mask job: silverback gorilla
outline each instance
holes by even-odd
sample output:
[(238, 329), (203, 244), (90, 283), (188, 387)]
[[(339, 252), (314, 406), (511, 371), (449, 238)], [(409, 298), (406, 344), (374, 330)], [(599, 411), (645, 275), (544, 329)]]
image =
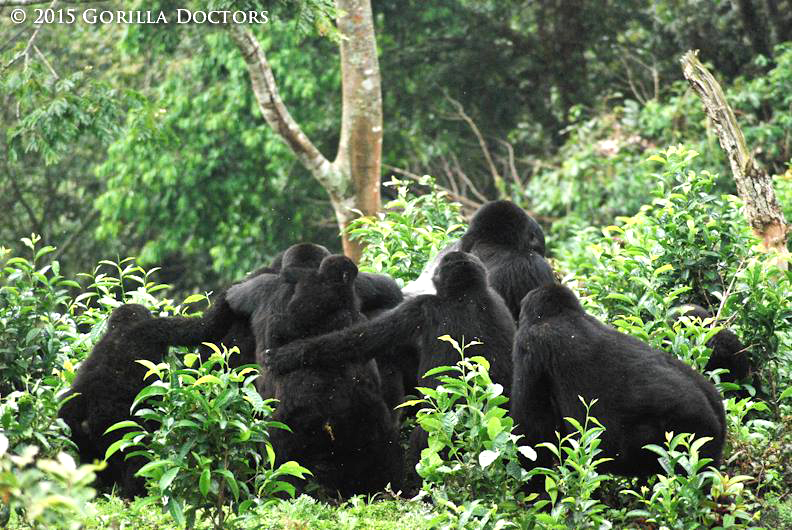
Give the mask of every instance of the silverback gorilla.
[[(234, 316), (221, 294), (204, 316), (199, 318), (172, 317), (156, 318), (142, 305), (126, 304), (115, 309), (110, 316), (105, 334), (94, 347), (89, 357), (81, 364), (71, 387), (64, 397), (78, 394), (63, 405), (58, 414), (70, 428), (82, 462), (104, 459), (107, 448), (122, 435), (117, 432), (104, 434), (107, 428), (117, 422), (130, 418), (130, 408), (136, 395), (148, 384), (142, 379), (147, 369), (135, 361), (143, 358), (155, 363), (161, 362), (170, 346), (196, 346), (203, 342), (217, 341), (226, 331)], [(144, 493), (142, 480), (133, 476), (142, 463), (134, 460), (124, 460), (124, 454), (116, 453), (108, 461), (108, 466), (97, 474), (103, 487), (118, 484), (121, 496), (130, 497)]]
[[(602, 471), (623, 475), (644, 477), (660, 471), (656, 455), (642, 448), (648, 444), (664, 445), (664, 432), (686, 432), (714, 438), (703, 446), (701, 454), (714, 460), (714, 466), (719, 462), (725, 435), (725, 416), (720, 394), (706, 378), (669, 354), (654, 349), (639, 340), (607, 326), (585, 312), (574, 294), (563, 285), (539, 287), (524, 298), (513, 353), (514, 377), (511, 412), (519, 431), (530, 445), (555, 439), (554, 432), (569, 433), (564, 417), (572, 417), (581, 422), (585, 419), (585, 410), (578, 396), (588, 401), (599, 399), (591, 412), (605, 427), (601, 447), (604, 456), (614, 459), (602, 465)], [(551, 454), (543, 449), (536, 464), (547, 467), (551, 462)]]
[(437, 265), (446, 253), (456, 251), (468, 252), (478, 257), (484, 264), (490, 286), (503, 298), (515, 321), (519, 318), (521, 299), (531, 290), (542, 285), (553, 284), (555, 280), (552, 269), (545, 259), (545, 240), (541, 227), (521, 208), (509, 201), (501, 200), (488, 203), (481, 207), (472, 218), (469, 228), (460, 240), (442, 251), (416, 281), (405, 287), (404, 292), (407, 296), (431, 293), (433, 289), (429, 282)]

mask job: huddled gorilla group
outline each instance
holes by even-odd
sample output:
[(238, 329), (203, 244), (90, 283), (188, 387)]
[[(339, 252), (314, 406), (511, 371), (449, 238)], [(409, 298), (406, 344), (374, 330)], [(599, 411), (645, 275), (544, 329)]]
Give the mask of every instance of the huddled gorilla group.
[[(273, 429), (270, 437), (279, 461), (296, 460), (313, 472), (315, 480), (329, 492), (343, 496), (380, 491), (388, 485), (411, 492), (420, 485), (415, 466), (429, 437), (416, 425), (405, 456), (399, 441), (401, 409), (393, 410), (419, 387), (436, 387), (439, 381), (423, 374), (436, 367), (455, 364), (459, 354), (438, 336), (447, 335), (466, 342), (479, 341), (466, 352), (487, 358), (492, 379), (503, 386), (518, 431), (529, 445), (555, 440), (555, 431), (565, 435), (570, 425), (563, 418), (584, 419), (586, 411), (580, 400), (598, 400), (591, 413), (606, 427), (600, 448), (609, 460), (602, 470), (627, 476), (645, 477), (659, 471), (656, 455), (643, 448), (648, 444), (663, 444), (665, 432), (688, 432), (713, 438), (702, 449), (703, 455), (719, 462), (726, 429), (721, 395), (708, 379), (671, 355), (607, 326), (584, 311), (574, 293), (557, 282), (545, 255), (545, 237), (538, 223), (510, 201), (494, 201), (479, 208), (462, 238), (441, 251), (416, 280), (401, 289), (389, 276), (360, 272), (352, 261), (317, 244), (293, 244), (273, 261), (217, 295), (210, 310), (199, 318), (154, 318), (143, 306), (124, 304), (111, 313), (106, 333), (80, 367), (70, 393), (75, 395), (60, 410), (84, 461), (100, 459), (119, 433), (102, 434), (113, 423), (129, 418), (133, 399), (144, 386), (144, 369), (135, 359), (161, 361), (170, 346), (197, 346), (202, 342), (219, 342), (240, 348), (237, 364), (259, 364), (258, 392), (265, 398), (277, 398), (276, 420), (287, 424), (292, 431)], [(724, 329), (709, 342), (714, 352), (706, 369), (726, 368), (731, 381), (749, 374), (748, 356), (734, 333)], [(142, 492), (142, 483), (133, 475), (141, 464), (116, 452), (100, 477), (105, 484), (117, 484), (122, 495), (133, 496)], [(540, 451), (537, 462), (524, 462), (528, 466), (552, 466), (550, 451)], [(709, 316), (702, 307), (686, 307), (681, 314), (701, 318)]]

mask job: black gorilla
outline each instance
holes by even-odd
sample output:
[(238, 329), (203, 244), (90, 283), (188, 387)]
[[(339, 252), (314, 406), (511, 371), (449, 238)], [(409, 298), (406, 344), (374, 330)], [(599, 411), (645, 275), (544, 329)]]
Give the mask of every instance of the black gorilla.
[[(443, 365), (454, 365), (459, 359), (459, 355), (448, 343), (436, 340), (439, 336), (446, 335), (468, 342), (477, 339), (484, 344), (470, 347), (466, 355), (481, 355), (489, 361), (491, 379), (503, 386), (508, 396), (512, 379), (511, 352), (515, 326), (510, 313), (500, 296), (488, 286), (485, 270), (479, 259), (464, 252), (450, 252), (443, 255), (434, 277), (437, 295), (423, 295), (406, 301), (393, 310), (371, 320), (344, 330), (302, 341), (297, 341), (267, 352), (262, 360), (266, 369), (278, 375), (307, 367), (327, 369), (352, 360), (361, 362), (376, 357), (392, 355), (403, 347), (414, 348), (419, 357), (419, 376), (434, 368)], [(427, 433), (417, 427), (411, 437), (408, 461), (411, 470), (410, 479), (415, 482), (414, 466), (419, 459), (421, 449), (426, 446)], [(435, 378), (421, 378), (421, 386), (434, 387), (438, 384)]]
[[(520, 433), (525, 435), (528, 445), (555, 440), (555, 430), (564, 435), (570, 431), (564, 417), (573, 417), (582, 423), (586, 413), (578, 395), (587, 401), (599, 399), (591, 412), (605, 427), (601, 445), (603, 456), (615, 459), (602, 465), (600, 470), (623, 475), (644, 477), (660, 471), (656, 455), (642, 448), (648, 444), (664, 445), (664, 432), (690, 432), (699, 437), (708, 436), (714, 439), (703, 446), (701, 454), (718, 463), (725, 438), (725, 416), (720, 394), (707, 379), (673, 356), (654, 349), (637, 339), (610, 328), (585, 312), (572, 292), (562, 285), (539, 287), (524, 298), (513, 354), (514, 372), (511, 412)], [(550, 452), (542, 450), (537, 465), (548, 466), (552, 461)]]
[[(136, 304), (126, 304), (116, 308), (110, 316), (105, 334), (94, 347), (89, 357), (81, 364), (71, 387), (64, 397), (79, 394), (64, 404), (59, 413), (71, 430), (71, 438), (77, 445), (82, 463), (103, 460), (108, 447), (122, 435), (117, 431), (104, 435), (106, 429), (117, 422), (131, 418), (130, 408), (136, 396), (148, 383), (142, 379), (147, 369), (135, 361), (143, 358), (155, 363), (161, 362), (170, 346), (195, 346), (205, 341), (215, 341), (223, 336), (233, 317), (232, 313), (222, 295), (202, 318), (171, 317), (156, 318), (143, 306)], [(124, 460), (124, 454), (116, 453), (109, 459), (107, 467), (98, 473), (101, 484), (108, 486), (118, 483), (121, 495), (130, 497), (144, 493), (142, 480), (133, 476), (142, 463), (138, 460)]]
[[(279, 462), (295, 460), (311, 470), (320, 484), (344, 496), (375, 493), (390, 483), (397, 489), (401, 487), (403, 460), (396, 430), (380, 392), (378, 376), (373, 362), (350, 360), (319, 368), (307, 368), (278, 376), (263, 369), (262, 377), (265, 396), (279, 399), (274, 419), (288, 425), (293, 432), (276, 429), (271, 431), (271, 441)], [(354, 291), (357, 268), (351, 260), (342, 256), (324, 258), (318, 270), (285, 267), (281, 272), (285, 281), (293, 286), (293, 295), (283, 311), (266, 315), (264, 323), (254, 317), (253, 328), (257, 337), (257, 343), (277, 347), (308, 337), (341, 329), (365, 319), (359, 310), (359, 302)]]
[[(317, 269), (324, 258), (331, 255), (326, 247), (308, 242), (293, 245), (278, 255), (269, 266), (262, 267), (252, 273), (244, 280), (228, 288), (228, 302), (237, 315), (227, 334), (221, 342), (230, 348), (236, 345), (241, 352), (235, 365), (255, 363), (256, 342), (251, 324), (254, 313), (264, 314), (275, 311), (281, 311), (291, 295), (292, 285), (286, 286), (278, 274), (284, 269)], [(401, 292), (394, 280), (387, 276), (367, 273), (359, 273), (355, 282), (355, 289), (361, 303), (361, 311), (368, 316), (397, 305), (402, 299)]]
[[(707, 342), (707, 346), (712, 349), (712, 353), (705, 368), (708, 371), (719, 369), (727, 369), (730, 373), (721, 375), (721, 381), (728, 382), (742, 381), (748, 378), (752, 369), (749, 354), (735, 333), (728, 329), (723, 329), (717, 333)], [(677, 308), (678, 317), (685, 316), (702, 320), (713, 317), (704, 307), (693, 304), (689, 304)]]
[[(246, 279), (230, 287), (227, 296), (230, 305), (236, 315), (226, 334), (220, 342), (230, 349), (235, 346), (239, 349), (239, 355), (232, 358), (230, 363), (232, 367), (255, 363), (256, 341), (251, 325), (251, 317), (263, 301), (267, 301), (272, 295), (278, 280), (278, 274), (283, 267), (299, 267), (317, 269), (324, 258), (331, 254), (324, 246), (307, 243), (293, 245), (276, 256), (271, 264), (260, 268), (248, 275)], [(212, 351), (204, 348), (201, 352), (208, 356)]]
[(408, 295), (431, 292), (427, 281), (432, 277), (434, 269), (446, 253), (456, 251), (470, 252), (480, 258), (486, 269), (490, 286), (503, 297), (515, 321), (519, 318), (520, 301), (529, 291), (539, 286), (555, 283), (553, 271), (545, 259), (545, 241), (542, 229), (524, 210), (510, 201), (502, 200), (485, 204), (474, 215), (468, 229), (460, 241), (443, 250), (417, 280), (405, 288), (404, 293)]

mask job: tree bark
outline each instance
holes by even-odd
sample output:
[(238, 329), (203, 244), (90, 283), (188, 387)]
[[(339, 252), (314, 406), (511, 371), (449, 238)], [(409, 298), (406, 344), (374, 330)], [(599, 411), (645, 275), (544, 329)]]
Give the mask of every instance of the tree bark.
[[(343, 201), (339, 203), (334, 202), (338, 223), (342, 230), (357, 216), (353, 209), (359, 210), (364, 216), (375, 215), (380, 209), (380, 177), (383, 130), (380, 74), (370, 0), (336, 0), (336, 6), (340, 13), (338, 28), (342, 36), (340, 48), (342, 80), (342, 123), (338, 153), (333, 165), (342, 173), (351, 179), (351, 193), (346, 193)], [(361, 250), (360, 246), (344, 237), (343, 241), (345, 254), (357, 261)]]
[(382, 141), (382, 106), (380, 84), (380, 75), (370, 0), (337, 0), (336, 4), (340, 14), (338, 26), (342, 41), (340, 46), (342, 81), (342, 121), (339, 145), (336, 158), (332, 163), (317, 149), (290, 114), (279, 95), (273, 73), (259, 42), (249, 29), (241, 25), (230, 25), (229, 30), (246, 62), (255, 96), (262, 114), (269, 125), (286, 143), (327, 192), (334, 208), (345, 255), (357, 261), (362, 250), (358, 244), (349, 240), (345, 230), (349, 223), (359, 215), (374, 215), (380, 210), (380, 195), (379, 190)]
[[(772, 181), (768, 174), (760, 168), (748, 149), (742, 132), (718, 82), (697, 58), (697, 52), (689, 51), (681, 59), (684, 76), (703, 102), (706, 113), (713, 124), (721, 146), (727, 154), (732, 172), (736, 182), (738, 194), (745, 204), (745, 214), (754, 232), (761, 240), (765, 250), (775, 249), (783, 256), (787, 254), (786, 237), (789, 231), (772, 186)], [(786, 269), (784, 260), (779, 260), (779, 264)]]

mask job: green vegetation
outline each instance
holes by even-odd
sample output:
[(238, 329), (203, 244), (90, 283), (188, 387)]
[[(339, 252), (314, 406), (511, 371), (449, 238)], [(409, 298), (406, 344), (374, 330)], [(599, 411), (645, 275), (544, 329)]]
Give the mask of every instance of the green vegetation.
[[(287, 428), (272, 421), (274, 403), (263, 401), (250, 385), (258, 367), (228, 368), (229, 351), (218, 349), (202, 364), (193, 351), (173, 351), (161, 365), (153, 365), (135, 409), (139, 422), (116, 426), (126, 435), (112, 450), (149, 460), (142, 472), (152, 496), (128, 503), (90, 486), (102, 463), (79, 465), (67, 426), (56, 415), (77, 368), (103, 334), (112, 309), (124, 303), (142, 303), (157, 316), (194, 313), (206, 307), (207, 294), (237, 280), (298, 240), (341, 249), (329, 196), (261, 116), (245, 61), (227, 31), (208, 25), (34, 24), (13, 24), (8, 4), (0, 0), (0, 248), (0, 524), (13, 528), (166, 528), (181, 524), (204, 528), (792, 528), (792, 265), (788, 257), (764, 255), (745, 220), (726, 159), (678, 65), (679, 55), (693, 47), (718, 76), (754, 156), (770, 174), (787, 221), (792, 220), (792, 7), (790, 0), (609, 2), (505, 2), (501, 0), (373, 1), (383, 97), (383, 213), (353, 221), (348, 234), (365, 245), (359, 268), (388, 274), (402, 285), (416, 278), (435, 253), (464, 233), (467, 215), (486, 200), (509, 199), (529, 210), (546, 230), (548, 254), (557, 273), (597, 318), (703, 371), (711, 354), (707, 341), (728, 326), (747, 346), (756, 371), (747, 381), (725, 382), (721, 371), (707, 373), (723, 394), (729, 428), (723, 464), (716, 470), (697, 454), (702, 441), (677, 432), (654, 450), (665, 472), (643, 483), (599, 473), (597, 402), (584, 403), (590, 413), (585, 423), (569, 422), (573, 433), (530, 448), (515, 434), (502, 390), (489, 379), (486, 362), (465, 356), (465, 337), (441, 337), (458, 347), (460, 363), (435, 371), (443, 390), (426, 390), (409, 403), (422, 407), (415, 421), (430, 433), (418, 470), (424, 482), (420, 500), (406, 500), (391, 492), (337, 502), (291, 497), (290, 477), (307, 473), (297, 462), (275, 467), (266, 429)], [(342, 108), (335, 2), (330, 0), (214, 1), (187, 0), (177, 5), (191, 9), (270, 9), (271, 23), (251, 29), (268, 57), (282, 100), (321, 153), (333, 153), (338, 147)], [(173, 12), (174, 2), (137, 0), (98, 7)], [(713, 319), (672, 318), (673, 307), (692, 302), (713, 310)], [(552, 451), (559, 465), (544, 469), (530, 468), (536, 451)], [(94, 8), (94, 2), (60, 3), (58, 7)], [(523, 490), (526, 482), (538, 485), (538, 494)]]

